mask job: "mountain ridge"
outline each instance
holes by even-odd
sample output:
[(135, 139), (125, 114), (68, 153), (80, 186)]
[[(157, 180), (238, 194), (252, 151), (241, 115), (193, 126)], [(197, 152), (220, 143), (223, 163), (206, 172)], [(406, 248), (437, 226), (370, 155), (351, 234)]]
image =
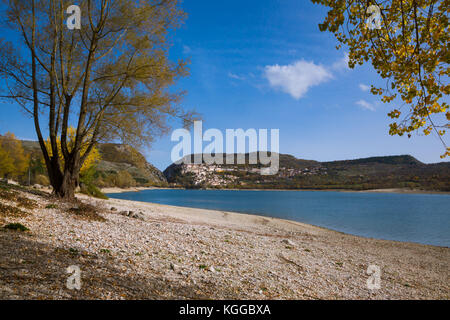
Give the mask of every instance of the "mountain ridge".
[[(256, 164), (248, 164), (249, 154), (245, 154), (245, 164), (237, 165), (178, 164), (172, 164), (163, 172), (170, 184), (177, 187), (194, 188), (272, 189), (340, 189), (363, 190), (389, 188), (402, 188), (419, 189), (435, 191), (450, 191), (450, 162), (445, 162), (426, 164), (409, 155), (383, 156), (322, 162), (313, 160), (299, 159), (291, 155), (279, 154), (279, 172), (273, 176), (261, 176), (258, 171), (263, 167), (260, 163)], [(222, 155), (225, 160), (226, 154), (217, 154)], [(238, 154), (234, 154), (235, 160)], [(195, 156), (190, 155), (191, 159)]]

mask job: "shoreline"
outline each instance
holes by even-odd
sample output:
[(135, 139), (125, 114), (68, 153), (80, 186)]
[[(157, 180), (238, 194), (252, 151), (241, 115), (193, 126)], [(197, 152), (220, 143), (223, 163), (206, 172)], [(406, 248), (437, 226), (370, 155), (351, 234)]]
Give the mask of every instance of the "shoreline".
[(114, 187), (110, 188), (104, 188), (100, 190), (106, 194), (115, 194), (131, 192), (137, 192), (149, 190), (205, 190), (212, 191), (216, 190), (221, 191), (277, 191), (281, 192), (285, 191), (302, 192), (337, 192), (360, 193), (375, 193), (398, 194), (429, 194), (450, 195), (450, 191), (443, 191), (421, 190), (412, 189), (394, 188), (379, 189), (363, 190), (339, 189), (325, 189), (321, 190), (313, 189), (216, 189), (212, 188), (200, 189), (173, 188), (167, 187), (139, 187), (123, 188)]
[(168, 189), (170, 188), (150, 187), (138, 187), (122, 188), (114, 187), (110, 187), (108, 188), (104, 188), (100, 189), (101, 192), (105, 194), (117, 194), (131, 192), (138, 192), (148, 190), (163, 190)]
[[(442, 191), (422, 190), (409, 189), (393, 188), (388, 188), (386, 189), (374, 189), (370, 190), (360, 191), (358, 192), (365, 193), (387, 193), (406, 194), (435, 194), (450, 195), (450, 191)], [(359, 191), (354, 191), (357, 192)]]
[(358, 190), (346, 189), (324, 189), (320, 190), (314, 189), (204, 189), (207, 190), (219, 190), (242, 191), (280, 191), (307, 192), (333, 192), (356, 193), (377, 193), (400, 194), (443, 194), (450, 195), (450, 191), (436, 191), (420, 190), (416, 190), (396, 188), (387, 188), (385, 189)]
[(114, 200), (121, 204), (123, 203), (128, 204), (132, 207), (144, 208), (147, 207), (152, 208), (156, 206), (165, 209), (169, 211), (173, 210), (189, 212), (189, 214), (194, 215), (198, 217), (202, 217), (200, 222), (210, 222), (208, 216), (212, 215), (216, 217), (225, 215), (230, 217), (235, 222), (239, 224), (245, 221), (251, 224), (255, 223), (255, 221), (263, 221), (268, 222), (268, 220), (275, 225), (281, 226), (288, 229), (294, 228), (295, 232), (297, 227), (299, 228), (315, 229), (327, 232), (334, 233), (337, 235), (341, 235), (363, 239), (396, 243), (434, 247), (437, 248), (450, 249), (450, 247), (431, 244), (419, 243), (421, 242), (395, 240), (376, 238), (354, 234), (326, 227), (294, 220), (285, 219), (281, 218), (243, 212), (231, 211), (226, 211), (218, 209), (209, 209), (193, 207), (170, 205), (143, 201), (111, 198), (107, 201)]
[[(17, 192), (38, 204), (34, 209), (25, 209), (29, 214), (21, 216), (0, 215), (1, 224), (21, 223), (31, 230), (27, 232), (9, 231), (0, 232), (0, 265), (9, 267), (0, 269), (0, 298), (7, 299), (173, 299), (257, 300), (281, 299), (448, 299), (450, 290), (448, 262), (450, 258), (450, 248), (406, 242), (366, 238), (290, 220), (215, 210), (180, 207), (117, 199), (101, 200), (78, 194), (77, 199), (94, 206), (102, 219), (91, 220), (72, 210), (73, 204), (57, 201), (51, 197), (19, 191)], [(66, 289), (66, 268), (70, 265), (79, 265), (83, 273), (83, 286), (79, 292)], [(374, 264), (380, 266), (382, 273), (381, 290), (372, 291), (367, 289), (367, 267)], [(20, 203), (0, 198), (2, 205), (20, 207)], [(48, 285), (50, 274), (52, 286)], [(15, 272), (20, 272), (21, 276), (15, 276)]]

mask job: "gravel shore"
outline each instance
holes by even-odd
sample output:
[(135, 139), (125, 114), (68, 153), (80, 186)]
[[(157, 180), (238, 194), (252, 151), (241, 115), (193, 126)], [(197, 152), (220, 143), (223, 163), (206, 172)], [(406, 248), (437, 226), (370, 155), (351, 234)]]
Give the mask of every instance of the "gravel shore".
[[(112, 199), (99, 200), (80, 195), (78, 204), (61, 203), (47, 194), (13, 190), (4, 192), (0, 200), (3, 210), (0, 214), (1, 225), (19, 222), (31, 230), (24, 232), (0, 228), (0, 298), (5, 299), (450, 299), (450, 249), (416, 244), (362, 238), (290, 221), (226, 212), (176, 207)], [(81, 290), (70, 290), (65, 286), (69, 275), (65, 269), (73, 264), (81, 268)], [(378, 265), (381, 270), (381, 289), (369, 290), (367, 285), (369, 265)], [(81, 202), (93, 205), (97, 213), (84, 215)]]

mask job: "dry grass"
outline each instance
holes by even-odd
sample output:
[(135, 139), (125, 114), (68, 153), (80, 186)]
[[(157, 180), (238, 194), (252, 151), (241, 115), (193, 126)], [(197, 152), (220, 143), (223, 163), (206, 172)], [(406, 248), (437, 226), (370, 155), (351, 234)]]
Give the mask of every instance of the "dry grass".
[(0, 216), (7, 217), (23, 217), (29, 214), (16, 207), (0, 203)]
[(19, 195), (18, 192), (12, 191), (8, 189), (4, 188), (6, 189), (1, 188), (0, 191), (0, 199), (11, 201), (15, 201)]
[(8, 201), (15, 202), (16, 203), (18, 207), (20, 207), (31, 210), (37, 208), (38, 206), (37, 202), (31, 199), (21, 196), (17, 191), (9, 190), (5, 188), (1, 188), (0, 191), (0, 199)]
[[(124, 268), (129, 269), (136, 267), (129, 262), (121, 262), (111, 258), (106, 258), (82, 250), (78, 251), (74, 250), (69, 247), (59, 247), (36, 241), (29, 233), (0, 232), (0, 299), (23, 299), (42, 300), (69, 299), (74, 300), (117, 299), (207, 299), (209, 295), (200, 291), (202, 285), (185, 284), (174, 282), (168, 283), (162, 275), (150, 273), (147, 277), (123, 272)], [(82, 285), (81, 290), (69, 290), (66, 286), (66, 282), (69, 275), (66, 270), (69, 265), (78, 265), (82, 271)], [(207, 289), (211, 292), (222, 290), (212, 284)]]
[(36, 201), (34, 201), (34, 200), (19, 196), (19, 197), (16, 198), (16, 203), (19, 204), (17, 205), (26, 209), (30, 209), (30, 210), (38, 208), (38, 205)]
[(17, 191), (23, 192), (23, 193), (35, 195), (43, 198), (47, 199), (51, 197), (51, 195), (44, 191), (32, 189), (32, 188), (24, 186), (7, 184), (0, 182), (0, 194), (3, 190), (4, 191), (12, 193), (17, 194)]
[(78, 201), (71, 204), (72, 206), (66, 211), (69, 213), (82, 220), (92, 221), (105, 222), (106, 220), (105, 218), (98, 213), (98, 208), (93, 205), (81, 202), (82, 201)]

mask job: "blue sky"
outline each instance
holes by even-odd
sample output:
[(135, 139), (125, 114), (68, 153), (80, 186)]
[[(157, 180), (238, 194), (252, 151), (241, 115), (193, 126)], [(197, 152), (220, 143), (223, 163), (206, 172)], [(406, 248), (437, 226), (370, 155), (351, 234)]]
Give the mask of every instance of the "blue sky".
[[(369, 64), (350, 71), (345, 64), (345, 50), (336, 50), (337, 43), (333, 36), (318, 30), (318, 23), (322, 22), (326, 12), (324, 8), (304, 0), (239, 0), (217, 1), (191, 0), (182, 4), (189, 16), (182, 28), (177, 30), (172, 37), (173, 46), (171, 53), (172, 59), (187, 58), (191, 59), (190, 76), (181, 80), (176, 87), (189, 91), (182, 104), (188, 109), (194, 108), (204, 119), (204, 129), (213, 128), (221, 129), (254, 128), (280, 129), (280, 152), (294, 155), (299, 158), (326, 161), (385, 155), (410, 154), (424, 162), (439, 162), (443, 148), (437, 137), (424, 137), (414, 135), (412, 139), (388, 136), (388, 113), (394, 107), (382, 103), (367, 91), (366, 86), (384, 84)], [(11, 131), (21, 138), (36, 139), (32, 121), (24, 116), (16, 106), (2, 103), (0, 107), (0, 133)], [(171, 163), (170, 154), (175, 142), (170, 142), (170, 136), (161, 138), (144, 152), (148, 160), (160, 169), (164, 169)]]

